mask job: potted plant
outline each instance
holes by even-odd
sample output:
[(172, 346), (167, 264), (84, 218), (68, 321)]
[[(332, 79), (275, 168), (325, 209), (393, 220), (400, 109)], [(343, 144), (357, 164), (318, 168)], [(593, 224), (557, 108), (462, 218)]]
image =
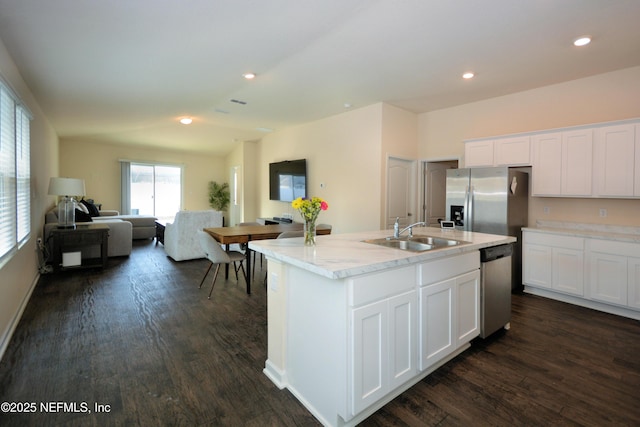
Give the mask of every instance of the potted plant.
[(209, 204), (213, 209), (224, 212), (227, 208), (230, 202), (230, 196), (229, 187), (228, 183), (219, 184), (215, 181), (211, 181), (208, 185), (209, 193)]

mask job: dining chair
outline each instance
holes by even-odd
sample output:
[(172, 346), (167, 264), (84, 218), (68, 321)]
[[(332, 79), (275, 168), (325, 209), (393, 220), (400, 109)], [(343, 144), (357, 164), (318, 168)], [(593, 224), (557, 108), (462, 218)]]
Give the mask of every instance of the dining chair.
[(210, 299), (220, 267), (220, 265), (238, 262), (243, 273), (246, 276), (243, 263), (245, 256), (241, 252), (235, 251), (226, 252), (216, 240), (209, 234), (199, 229), (197, 233), (202, 248), (205, 253), (207, 259), (211, 262), (199, 286), (201, 288), (212, 266), (215, 264), (216, 266), (211, 288), (208, 297)]
[(299, 237), (303, 237), (304, 235), (304, 231), (286, 231), (281, 233), (280, 233), (277, 238), (278, 239), (288, 238)]
[[(257, 222), (242, 222), (237, 225), (241, 227), (244, 226), (259, 226), (264, 225)], [(255, 259), (256, 259), (256, 255), (255, 250), (252, 255), (253, 255), (252, 266), (252, 276), (255, 277), (255, 268), (256, 264)], [(260, 260), (261, 270), (263, 266), (263, 256), (261, 252), (260, 255)], [(247, 250), (248, 250), (247, 245), (248, 244), (243, 244), (242, 246), (242, 250), (243, 252)]]

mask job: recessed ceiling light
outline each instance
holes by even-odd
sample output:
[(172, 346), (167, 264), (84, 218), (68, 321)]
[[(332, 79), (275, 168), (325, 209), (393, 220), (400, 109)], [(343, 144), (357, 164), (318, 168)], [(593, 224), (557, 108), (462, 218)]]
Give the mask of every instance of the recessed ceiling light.
[(591, 41), (591, 37), (587, 36), (582, 36), (574, 41), (573, 44), (578, 47), (588, 45)]
[(474, 77), (474, 73), (472, 72), (467, 72), (462, 75), (462, 77), (465, 79), (470, 79)]
[(192, 123), (192, 118), (186, 117), (182, 118), (181, 117), (180, 122), (181, 124), (188, 125)]
[(242, 75), (245, 79), (250, 80), (254, 79), (256, 76), (256, 74), (254, 73), (246, 73)]

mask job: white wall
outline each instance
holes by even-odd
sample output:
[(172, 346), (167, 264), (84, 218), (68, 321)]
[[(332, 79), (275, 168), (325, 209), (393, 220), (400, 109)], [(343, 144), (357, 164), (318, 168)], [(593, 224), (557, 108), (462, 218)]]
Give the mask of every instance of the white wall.
[[(464, 157), (463, 140), (477, 138), (633, 118), (640, 117), (640, 66), (626, 69), (464, 105), (419, 115), (419, 151), (421, 159), (435, 159), (449, 157)], [(578, 222), (633, 225), (640, 226), (640, 200), (544, 198), (532, 197), (530, 201), (529, 223), (534, 226), (536, 220), (564, 220)], [(606, 208), (609, 214), (605, 219), (599, 216), (599, 208)], [(549, 215), (543, 212), (545, 206), (550, 208)]]
[(300, 215), (292, 209), (289, 203), (268, 200), (269, 195), (268, 168), (270, 162), (307, 158), (308, 180), (308, 195), (321, 197), (329, 203), (329, 209), (319, 215), (319, 222), (332, 224), (334, 233), (379, 229), (381, 210), (381, 181), (382, 177), (381, 164), (381, 137), (382, 104), (376, 104), (299, 126), (272, 133), (264, 137), (259, 144), (259, 160), (256, 170), (259, 189), (260, 216), (265, 217), (280, 216), (284, 213), (293, 213), (295, 220), (300, 221)]
[(0, 40), (0, 74), (3, 78), (21, 98), (34, 115), (30, 125), (31, 146), (31, 235), (29, 239), (7, 263), (0, 268), (0, 356), (4, 353), (10, 336), (18, 322), (21, 313), (39, 276), (35, 237), (41, 237), (45, 212), (53, 204), (53, 198), (47, 195), (49, 178), (58, 174), (58, 138), (22, 78), (4, 45)]
[(120, 210), (120, 159), (125, 159), (143, 162), (153, 162), (180, 165), (184, 166), (183, 197), (183, 209), (190, 210), (202, 210), (211, 209), (208, 202), (208, 181), (227, 182), (229, 178), (224, 158), (210, 155), (166, 150), (152, 149), (109, 144), (93, 141), (75, 140), (67, 139), (60, 142), (60, 176), (84, 179), (87, 196), (102, 204), (103, 209)]

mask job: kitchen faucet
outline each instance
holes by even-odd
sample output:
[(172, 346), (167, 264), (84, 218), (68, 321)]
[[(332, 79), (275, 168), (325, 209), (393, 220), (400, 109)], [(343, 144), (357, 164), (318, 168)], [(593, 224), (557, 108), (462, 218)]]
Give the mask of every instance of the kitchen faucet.
[(422, 221), (409, 225), (401, 230), (399, 228), (399, 217), (397, 217), (394, 226), (394, 238), (399, 238), (402, 233), (408, 229), (409, 231), (408, 237), (413, 237), (412, 230), (413, 227), (419, 225), (426, 226), (426, 223)]

